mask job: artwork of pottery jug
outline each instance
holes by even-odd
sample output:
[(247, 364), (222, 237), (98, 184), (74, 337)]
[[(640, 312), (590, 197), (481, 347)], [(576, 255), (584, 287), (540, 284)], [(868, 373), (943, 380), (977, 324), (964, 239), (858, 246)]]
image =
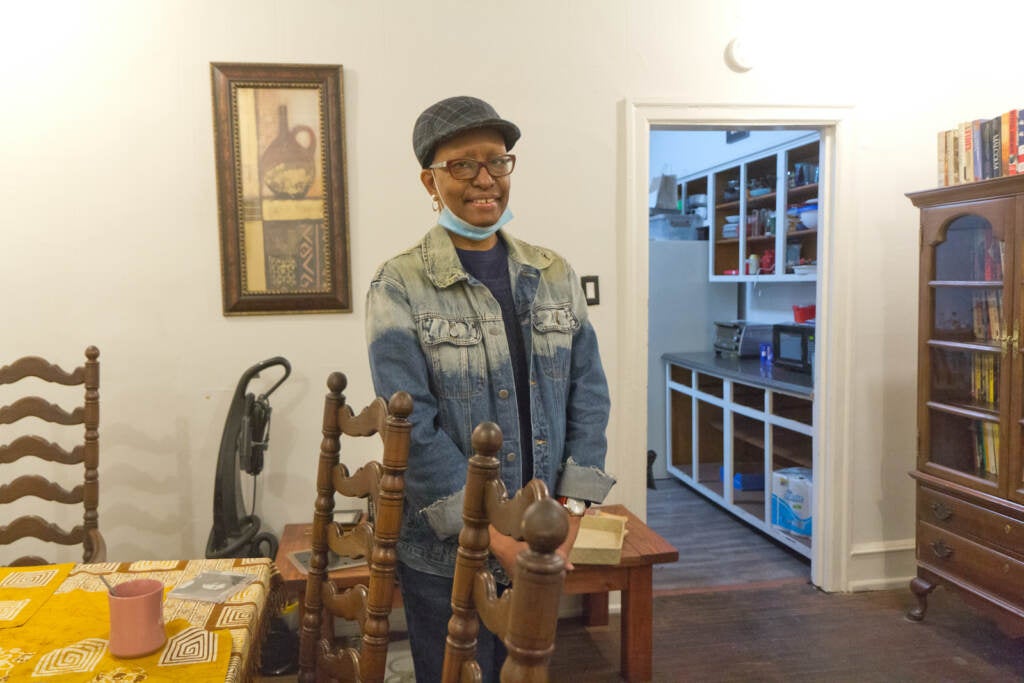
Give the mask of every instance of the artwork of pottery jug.
[[(289, 129), (287, 106), (282, 104), (278, 108), (278, 136), (268, 145), (261, 158), (261, 169), (264, 183), (277, 197), (296, 199), (306, 195), (313, 183), (316, 171), (315, 154), (317, 147), (316, 133), (309, 127), (302, 124)], [(298, 135), (303, 132), (307, 133), (309, 138), (307, 146), (303, 146), (298, 139)]]

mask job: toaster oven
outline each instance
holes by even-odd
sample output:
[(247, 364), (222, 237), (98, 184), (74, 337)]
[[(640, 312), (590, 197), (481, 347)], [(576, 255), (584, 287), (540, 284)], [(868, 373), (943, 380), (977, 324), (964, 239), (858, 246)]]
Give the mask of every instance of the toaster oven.
[(772, 339), (772, 325), (766, 324), (749, 323), (744, 320), (732, 320), (734, 321), (715, 322), (715, 339), (713, 345), (716, 355), (730, 357), (758, 357), (760, 353), (760, 344), (765, 343), (770, 343)]

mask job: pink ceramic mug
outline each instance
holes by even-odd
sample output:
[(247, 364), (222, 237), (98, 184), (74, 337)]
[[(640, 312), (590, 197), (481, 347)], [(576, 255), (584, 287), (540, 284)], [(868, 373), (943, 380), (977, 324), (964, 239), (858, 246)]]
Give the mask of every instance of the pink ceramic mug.
[(154, 652), (164, 644), (166, 639), (162, 609), (163, 597), (163, 584), (159, 581), (151, 579), (138, 579), (119, 584), (109, 594), (110, 626), (109, 650), (114, 657), (125, 658), (137, 657)]

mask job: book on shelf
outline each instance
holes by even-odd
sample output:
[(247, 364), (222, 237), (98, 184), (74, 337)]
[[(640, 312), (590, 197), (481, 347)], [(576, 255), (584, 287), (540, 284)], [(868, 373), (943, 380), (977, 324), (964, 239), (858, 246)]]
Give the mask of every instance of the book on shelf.
[(982, 157), (982, 172), (981, 179), (992, 179), (992, 123), (991, 119), (983, 119), (981, 125)]
[(991, 173), (990, 178), (997, 178), (1003, 176), (1002, 157), (1002, 116), (998, 116), (991, 119)]
[(994, 117), (976, 119), (959, 123), (954, 128), (937, 133), (937, 179), (940, 186), (947, 186), (1020, 174), (1024, 175), (1024, 110), (1016, 108)]
[(974, 166), (974, 171), (973, 176), (974, 180), (983, 180), (983, 158), (982, 127), (983, 119), (976, 119), (972, 121), (972, 135), (973, 157), (972, 161)]
[(972, 123), (968, 121), (959, 123), (958, 130), (959, 137), (958, 145), (960, 176), (960, 182), (974, 182), (973, 153), (973, 136)]
[(1000, 338), (1002, 331), (1001, 315), (1002, 307), (1002, 299), (1001, 292), (997, 290), (988, 290), (990, 291), (974, 293), (972, 300), (972, 330), (976, 341), (992, 341)]
[(960, 183), (959, 176), (959, 144), (958, 139), (959, 135), (957, 129), (952, 129), (946, 132), (946, 136), (947, 154), (949, 159), (948, 166), (948, 177), (947, 185), (954, 185)]
[(1002, 333), (1001, 326), (1001, 292), (994, 290), (989, 290), (986, 294), (989, 327), (988, 328), (988, 338), (994, 340), (999, 339)]
[(1024, 108), (1020, 108), (1016, 111), (1018, 115), (1017, 120), (1017, 174), (1024, 174)]
[(1001, 163), (1002, 175), (1011, 175), (1009, 170), (1010, 156), (1011, 125), (1010, 124), (1011, 118), (1016, 119), (1016, 114), (1011, 110), (1000, 115), (1001, 133), (1000, 137), (1001, 145)]
[(1018, 155), (1018, 142), (1019, 112), (1016, 108), (1008, 112), (1008, 119), (1007, 130), (1004, 136), (1004, 147), (1007, 151), (1007, 158), (1005, 166), (1007, 175), (1018, 175), (1017, 163)]
[(998, 475), (999, 432), (998, 424), (989, 422), (974, 422), (972, 428), (975, 473), (980, 475), (985, 474)]

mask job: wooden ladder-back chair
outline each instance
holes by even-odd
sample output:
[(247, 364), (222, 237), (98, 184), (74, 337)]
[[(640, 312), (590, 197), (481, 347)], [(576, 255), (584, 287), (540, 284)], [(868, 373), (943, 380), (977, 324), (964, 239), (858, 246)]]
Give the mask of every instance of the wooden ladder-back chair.
[[(475, 655), (480, 620), (505, 643), (509, 653), (501, 672), (501, 680), (519, 683), (538, 683), (548, 681), (548, 664), (554, 650), (559, 601), (565, 577), (565, 562), (556, 550), (565, 541), (569, 526), (567, 514), (563, 507), (549, 496), (547, 486), (538, 479), (532, 480), (510, 499), (500, 476), (500, 462), (496, 455), (502, 444), (502, 432), (495, 423), (485, 422), (476, 427), (472, 436), (474, 455), (469, 459), (463, 511), (464, 526), (460, 533), (451, 604), (453, 615), (449, 622), (442, 676), (443, 683), (480, 681), (481, 674)], [(495, 579), (486, 565), (490, 540), (489, 524), (501, 533), (526, 542), (529, 547), (519, 553), (511, 586), (498, 598)]]
[[(404, 497), (404, 475), (408, 460), (412, 399), (406, 392), (396, 392), (387, 403), (379, 396), (357, 416), (347, 404), (343, 392), (348, 384), (345, 375), (336, 371), (328, 377), (322, 428), (323, 437), (317, 472), (317, 489), (311, 545), (312, 549), (300, 631), (299, 680), (304, 682), (325, 680), (379, 682), (384, 680), (397, 558), (395, 547), (399, 535)], [(341, 591), (328, 579), (326, 570), (328, 550), (342, 557), (367, 557), (369, 564), (369, 583)], [(370, 461), (352, 475), (340, 460), (340, 436), (363, 437), (379, 434), (383, 441), (382, 461)], [(333, 519), (335, 493), (350, 497), (369, 498), (368, 508), (375, 513), (372, 521), (365, 519), (346, 532)], [(362, 635), (360, 649), (336, 647), (333, 638), (333, 617), (341, 617), (359, 623)]]
[[(68, 372), (40, 357), (24, 357), (0, 368), (0, 385), (11, 385), (30, 376), (65, 386), (84, 385), (84, 402), (69, 411), (38, 396), (26, 396), (0, 407), (0, 425), (12, 425), (25, 417), (35, 417), (48, 422), (66, 426), (84, 425), (84, 440), (69, 450), (37, 434), (22, 434), (7, 442), (7, 431), (0, 433), (0, 466), (9, 465), (29, 456), (64, 465), (84, 467), (84, 479), (69, 489), (63, 486), (64, 481), (51, 480), (40, 474), (22, 475), (12, 480), (0, 474), (0, 501), (0, 511), (6, 507), (10, 512), (2, 516), (11, 522), (0, 527), (0, 547), (25, 538), (67, 546), (82, 544), (84, 562), (101, 562), (106, 560), (106, 546), (98, 528), (98, 491), (99, 349), (90, 345), (85, 351), (86, 363)], [(62, 504), (83, 505), (83, 522), (66, 532), (59, 524), (34, 514), (20, 514), (21, 506), (14, 507), (15, 502), (31, 496)], [(12, 566), (30, 566), (50, 563), (37, 555), (27, 555), (13, 560), (6, 557), (0, 558), (0, 564)]]

